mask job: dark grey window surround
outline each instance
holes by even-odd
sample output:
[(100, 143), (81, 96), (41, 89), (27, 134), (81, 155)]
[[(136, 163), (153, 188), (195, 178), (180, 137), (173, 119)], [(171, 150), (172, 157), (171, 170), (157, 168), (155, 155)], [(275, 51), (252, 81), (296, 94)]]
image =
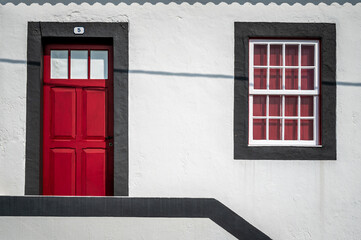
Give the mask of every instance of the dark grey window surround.
[[(234, 103), (234, 159), (255, 159), (294, 160), (336, 160), (336, 28), (335, 24), (329, 23), (293, 23), (235, 22), (235, 62)], [(266, 146), (248, 146), (248, 79), (249, 65), (248, 58), (249, 38), (273, 38), (296, 39), (319, 39), (321, 44), (320, 53), (321, 81), (321, 94), (320, 107), (322, 147)]]
[[(25, 195), (38, 195), (42, 193), (42, 129), (42, 87), (43, 83), (42, 74), (42, 65), (43, 47), (45, 43), (82, 43), (86, 42), (93, 43), (108, 43), (113, 45), (114, 61), (113, 60), (114, 68), (114, 195), (121, 196), (128, 196), (128, 23), (99, 23), (95, 22), (89, 23), (74, 22), (70, 23), (42, 22), (28, 22), (27, 70), (27, 87), (26, 156), (25, 191)], [(86, 32), (82, 35), (74, 35), (73, 31), (74, 27), (84, 27)]]

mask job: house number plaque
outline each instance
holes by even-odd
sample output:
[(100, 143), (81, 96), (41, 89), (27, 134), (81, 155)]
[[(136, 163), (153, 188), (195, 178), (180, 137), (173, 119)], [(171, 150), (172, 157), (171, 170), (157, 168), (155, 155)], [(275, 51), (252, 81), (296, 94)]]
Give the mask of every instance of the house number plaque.
[(79, 35), (85, 34), (84, 33), (84, 27), (74, 27), (74, 34)]

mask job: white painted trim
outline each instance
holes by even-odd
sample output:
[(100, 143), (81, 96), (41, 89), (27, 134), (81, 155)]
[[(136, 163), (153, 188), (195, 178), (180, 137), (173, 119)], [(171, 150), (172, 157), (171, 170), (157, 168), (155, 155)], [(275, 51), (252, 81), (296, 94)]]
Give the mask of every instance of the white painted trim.
[(258, 95), (303, 95), (318, 95), (318, 90), (276, 90), (258, 89), (250, 89), (249, 93), (251, 94)]
[[(305, 117), (297, 116), (271, 116), (268, 118), (273, 119), (278, 119), (295, 120), (299, 119), (304, 120), (312, 120), (315, 118), (312, 116), (306, 116), (308, 117), (304, 116)], [(253, 119), (265, 119), (268, 117), (264, 116), (253, 116)]]
[(254, 140), (247, 146), (291, 146), (310, 147), (322, 147), (322, 145), (317, 145), (316, 146), (315, 141), (307, 141), (289, 140)]
[(262, 44), (266, 45), (271, 43), (272, 44), (277, 44), (281, 45), (286, 44), (294, 44), (311, 45), (317, 45), (319, 44), (319, 40), (290, 40), (284, 39), (286, 40), (280, 39), (250, 39), (250, 43), (253, 44), (253, 43)]
[[(249, 74), (250, 72), (249, 81), (249, 146), (318, 146), (319, 134), (319, 96), (320, 92), (319, 85), (319, 40), (297, 40), (251, 39), (249, 42)], [(285, 66), (285, 46), (288, 44), (298, 45), (298, 66)], [(254, 65), (254, 45), (256, 44), (267, 45), (267, 65), (264, 66)], [(253, 95), (266, 95), (266, 116), (253, 116)], [(266, 119), (266, 140), (253, 140), (253, 119)], [(298, 89), (295, 90), (285, 89), (285, 69), (298, 69)], [(282, 133), (281, 140), (269, 140), (269, 119), (282, 119), (282, 125), (281, 129)], [(269, 116), (269, 96), (273, 95), (278, 95), (282, 97), (282, 112), (281, 116)], [(301, 75), (303, 69), (314, 69), (314, 90), (301, 90), (301, 84), (302, 80)], [(285, 133), (284, 128), (286, 119), (292, 119), (297, 120), (298, 127), (297, 130), (297, 140), (284, 140)], [(254, 68), (263, 69), (267, 70), (267, 80), (266, 89), (254, 89)], [(270, 66), (270, 44), (278, 44), (282, 46), (282, 62), (280, 66)], [(314, 46), (314, 66), (301, 66), (302, 46), (309, 45)], [(278, 90), (270, 90), (270, 69), (282, 69), (282, 89)], [(285, 115), (285, 95), (297, 96), (297, 116), (290, 117)], [(313, 96), (313, 107), (314, 109), (313, 116), (303, 117), (301, 115), (301, 96)], [(301, 120), (313, 120), (313, 141), (301, 140)]]

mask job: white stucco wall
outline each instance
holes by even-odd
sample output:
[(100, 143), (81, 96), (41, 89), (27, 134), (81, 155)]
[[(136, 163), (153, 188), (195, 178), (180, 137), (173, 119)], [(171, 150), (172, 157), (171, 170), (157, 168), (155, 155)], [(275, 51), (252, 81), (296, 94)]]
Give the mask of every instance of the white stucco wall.
[(221, 239), (226, 240), (233, 240), (237, 239), (208, 219), (186, 219), (148, 218), (89, 218), (37, 217), (0, 217), (0, 233), (1, 239), (12, 240), (26, 239), (29, 240), (64, 240), (62, 239), (73, 240), (85, 239), (92, 240), (97, 240), (101, 239), (108, 240), (124, 239), (128, 240), (147, 240), (170, 239), (174, 240), (197, 239), (217, 240)]
[[(0, 4), (0, 195), (24, 195), (26, 96), (26, 62), (27, 21), (128, 21), (130, 25), (129, 40), (129, 152), (130, 196), (213, 197), (222, 202), (272, 238), (282, 240), (339, 239), (356, 240), (361, 239), (361, 134), (361, 63), (361, 4), (344, 3), (320, 4), (266, 4), (255, 2), (207, 4), (182, 2), (165, 4), (156, 1), (129, 4), (123, 3), (90, 4), (86, 3), (54, 4), (16, 4), (3, 0)], [(337, 23), (337, 161), (241, 161), (233, 159), (233, 86), (234, 56), (234, 21), (321, 22)], [(223, 74), (225, 78), (201, 77), (197, 74)], [(191, 78), (170, 73), (196, 74)], [(7, 227), (5, 220), (0, 220), (0, 227)], [(154, 74), (153, 71), (162, 71), (168, 74)], [(138, 70), (151, 72), (141, 74)], [(141, 225), (153, 224), (145, 221)]]

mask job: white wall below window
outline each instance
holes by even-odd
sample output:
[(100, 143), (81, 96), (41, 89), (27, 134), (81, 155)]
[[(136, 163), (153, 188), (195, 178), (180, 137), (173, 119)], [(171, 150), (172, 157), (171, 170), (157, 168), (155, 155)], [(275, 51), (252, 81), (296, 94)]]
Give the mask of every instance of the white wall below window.
[[(357, 240), (361, 238), (361, 108), (361, 83), (360, 79), (361, 39), (361, 4), (294, 4), (206, 3), (189, 4), (185, 2), (165, 4), (154, 1), (141, 4), (136, 3), (128, 4), (61, 4), (4, 4), (0, 3), (0, 195), (24, 195), (25, 174), (26, 68), (27, 38), (27, 21), (129, 21), (129, 37), (129, 172), (130, 196), (159, 197), (211, 197), (216, 198), (273, 239), (285, 240), (338, 239)], [(336, 23), (337, 43), (337, 161), (281, 161), (273, 160), (253, 161), (233, 159), (233, 111), (234, 21), (301, 22), (325, 22)], [(16, 225), (21, 224), (29, 233), (44, 224), (64, 226), (78, 219), (66, 220), (55, 218), (50, 221), (38, 218), (0, 218), (0, 232), (5, 231), (12, 237), (18, 236)], [(176, 222), (161, 222), (178, 233), (169, 236), (178, 236), (179, 231), (193, 239), (186, 227), (178, 228)], [(136, 223), (127, 220), (117, 219), (125, 230), (136, 233)], [(98, 231), (101, 237), (108, 232), (104, 221)], [(194, 223), (213, 230), (215, 224)], [(148, 227), (157, 222), (144, 220)], [(90, 219), (90, 226), (94, 226), (97, 220)], [(79, 223), (81, 228), (86, 228), (86, 223)], [(50, 230), (52, 235), (58, 230)]]

